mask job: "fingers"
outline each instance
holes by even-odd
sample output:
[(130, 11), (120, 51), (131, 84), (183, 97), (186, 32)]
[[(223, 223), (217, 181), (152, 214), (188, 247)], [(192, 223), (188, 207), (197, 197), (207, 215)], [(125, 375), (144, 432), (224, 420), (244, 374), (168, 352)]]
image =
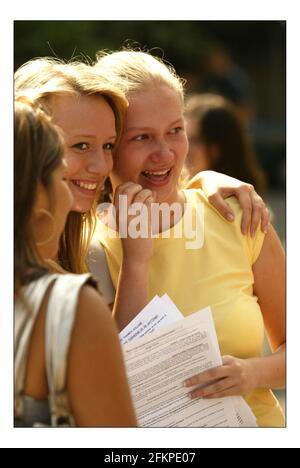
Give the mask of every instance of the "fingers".
[[(239, 187), (234, 190), (234, 195), (238, 198), (243, 214), (242, 213), (241, 230), (245, 236), (249, 231), (252, 238), (255, 236), (255, 233), (260, 223), (262, 232), (267, 233), (270, 222), (270, 213), (264, 202), (261, 197), (257, 194), (254, 188), (251, 184), (246, 184)], [(226, 197), (227, 190), (225, 187), (222, 191), (223, 191), (222, 196)]]
[(215, 194), (208, 197), (208, 199), (211, 205), (213, 205), (224, 218), (231, 222), (234, 220), (234, 214), (230, 207), (229, 206), (225, 201), (222, 196), (221, 193), (215, 193)]
[(265, 234), (267, 234), (269, 227), (271, 223), (271, 215), (270, 211), (264, 203), (264, 205), (262, 210), (261, 219), (261, 231)]
[(241, 230), (243, 234), (244, 235), (245, 235), (249, 232), (251, 224), (252, 214), (252, 201), (251, 194), (252, 193), (243, 191), (244, 192), (239, 192), (239, 194), (237, 194), (243, 214), (242, 216), (241, 225)]
[(145, 189), (141, 191), (134, 197), (133, 203), (139, 203), (143, 204), (146, 203), (147, 199), (152, 198), (153, 201), (154, 199), (154, 198), (151, 190)]
[(250, 233), (253, 238), (260, 222), (261, 226), (261, 231), (265, 234), (267, 233), (269, 228), (271, 215), (269, 210), (264, 202), (260, 196), (254, 191), (251, 193), (252, 203), (252, 216)]
[(223, 365), (223, 366), (211, 369), (196, 375), (184, 381), (184, 386), (189, 387), (196, 385), (204, 384), (210, 381), (214, 381), (228, 376), (228, 371), (227, 366)]
[(250, 234), (252, 238), (254, 238), (256, 230), (261, 220), (261, 218), (262, 208), (264, 204), (262, 200), (255, 192), (252, 193), (250, 193), (250, 195), (252, 202), (252, 213), (250, 229)]
[(214, 398), (218, 397), (225, 396), (229, 396), (229, 391), (233, 392), (236, 385), (236, 378), (224, 378), (212, 384), (200, 389), (192, 391), (190, 395), (190, 399), (201, 398)]
[(117, 188), (115, 192), (114, 201), (115, 206), (118, 207), (120, 203), (120, 196), (122, 195), (127, 196), (127, 202), (129, 206), (132, 202), (132, 199), (143, 189), (141, 185), (135, 184), (133, 182), (130, 182), (123, 184), (118, 187)]

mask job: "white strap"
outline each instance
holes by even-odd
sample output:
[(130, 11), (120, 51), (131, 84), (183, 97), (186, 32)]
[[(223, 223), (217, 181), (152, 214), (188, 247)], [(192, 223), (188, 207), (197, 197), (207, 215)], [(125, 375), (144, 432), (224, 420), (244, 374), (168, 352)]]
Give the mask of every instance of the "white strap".
[(14, 326), (15, 330), (14, 345), (14, 371), (15, 383), (14, 387), (15, 397), (15, 415), (22, 418), (23, 412), (23, 395), (29, 347), (33, 328), (42, 303), (50, 285), (56, 280), (57, 274), (48, 274), (22, 288), (21, 293), (22, 299), (18, 298), (15, 303), (14, 317), (15, 321)]
[(74, 426), (70, 413), (66, 393), (66, 377), (68, 352), (73, 328), (77, 310), (78, 300), (81, 287), (88, 282), (95, 287), (95, 283), (92, 280), (90, 274), (76, 275), (67, 274), (59, 276), (52, 289), (47, 308), (46, 325), (46, 360), (47, 376), (49, 388), (49, 400), (52, 418), (52, 425), (57, 427), (59, 418), (67, 418), (70, 424)]

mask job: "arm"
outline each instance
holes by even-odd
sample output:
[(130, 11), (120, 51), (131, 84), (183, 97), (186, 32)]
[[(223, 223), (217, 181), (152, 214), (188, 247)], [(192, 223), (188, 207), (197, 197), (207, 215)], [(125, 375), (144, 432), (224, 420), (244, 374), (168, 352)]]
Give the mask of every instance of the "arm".
[(119, 331), (123, 330), (148, 303), (149, 266), (148, 262), (142, 263), (135, 263), (127, 259), (123, 260), (119, 277), (115, 301), (112, 314), (116, 321)]
[(234, 221), (234, 214), (229, 206), (224, 200), (230, 196), (234, 196), (239, 200), (243, 213), (241, 225), (241, 230), (243, 234), (247, 234), (249, 230), (253, 237), (258, 226), (261, 220), (261, 230), (265, 233), (267, 232), (270, 219), (270, 214), (268, 209), (260, 196), (255, 191), (254, 187), (250, 184), (245, 183), (239, 180), (223, 174), (212, 171), (202, 171), (189, 181), (187, 188), (201, 188), (212, 205), (229, 221)]
[(249, 359), (240, 359), (230, 356), (223, 357), (223, 366), (202, 373), (187, 380), (185, 384), (189, 386), (206, 382), (210, 380), (223, 379), (203, 389), (192, 393), (192, 397), (213, 398), (234, 395), (245, 395), (257, 388), (281, 388), (285, 386), (285, 266), (284, 253), (279, 240), (273, 228), (271, 228), (265, 238), (259, 258), (253, 266), (254, 280), (254, 292), (257, 296), (263, 315), (265, 326), (273, 353), (269, 356)]
[(119, 187), (116, 191), (114, 203), (116, 207), (117, 216), (121, 218), (124, 214), (120, 214), (119, 195), (126, 195), (129, 209), (126, 214), (128, 227), (135, 216), (130, 214), (130, 207), (134, 203), (148, 210), (144, 219), (148, 222), (148, 237), (134, 239), (129, 236), (122, 239), (123, 258), (117, 287), (115, 303), (113, 309), (113, 315), (120, 330), (124, 329), (147, 304), (149, 299), (148, 285), (149, 281), (149, 270), (150, 262), (153, 252), (153, 240), (151, 236), (151, 205), (154, 201), (152, 192), (148, 190), (142, 190), (142, 186), (129, 182)]
[(122, 354), (116, 329), (108, 309), (96, 291), (86, 285), (81, 291), (77, 314), (71, 341), (69, 353), (67, 375), (67, 388), (72, 412), (77, 426), (86, 427), (133, 427), (137, 425), (125, 371)]

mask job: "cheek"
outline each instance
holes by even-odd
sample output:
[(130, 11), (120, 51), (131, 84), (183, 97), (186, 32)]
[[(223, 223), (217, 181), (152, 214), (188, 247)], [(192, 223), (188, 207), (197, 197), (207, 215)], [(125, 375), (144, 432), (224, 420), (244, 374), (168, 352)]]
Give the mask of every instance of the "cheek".
[(69, 178), (74, 178), (77, 174), (79, 175), (83, 170), (85, 166), (84, 159), (81, 159), (80, 156), (71, 153), (66, 152), (65, 155), (64, 159), (67, 166), (66, 171), (66, 177)]
[(188, 140), (186, 136), (184, 136), (180, 142), (178, 143), (177, 152), (176, 150), (177, 156), (177, 161), (179, 166), (183, 166), (184, 163), (187, 157), (188, 151), (189, 151), (189, 147)]
[(144, 161), (142, 155), (140, 151), (134, 151), (134, 149), (127, 148), (126, 150), (122, 150), (118, 152), (114, 160), (113, 167), (113, 173), (121, 177), (127, 178), (134, 175), (139, 174), (141, 170), (144, 166), (143, 167)]

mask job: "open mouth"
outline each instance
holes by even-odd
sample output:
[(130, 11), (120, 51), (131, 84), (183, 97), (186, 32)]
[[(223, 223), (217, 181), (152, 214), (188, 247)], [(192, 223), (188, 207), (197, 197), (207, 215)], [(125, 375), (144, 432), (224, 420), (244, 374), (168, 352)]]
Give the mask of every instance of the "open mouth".
[(88, 195), (95, 195), (97, 191), (98, 185), (98, 183), (86, 182), (79, 180), (71, 180), (72, 184), (83, 193), (87, 194)]
[(171, 173), (172, 172), (172, 168), (171, 168), (164, 171), (146, 171), (142, 172), (142, 176), (149, 180), (150, 182), (155, 183), (163, 183), (168, 181)]

